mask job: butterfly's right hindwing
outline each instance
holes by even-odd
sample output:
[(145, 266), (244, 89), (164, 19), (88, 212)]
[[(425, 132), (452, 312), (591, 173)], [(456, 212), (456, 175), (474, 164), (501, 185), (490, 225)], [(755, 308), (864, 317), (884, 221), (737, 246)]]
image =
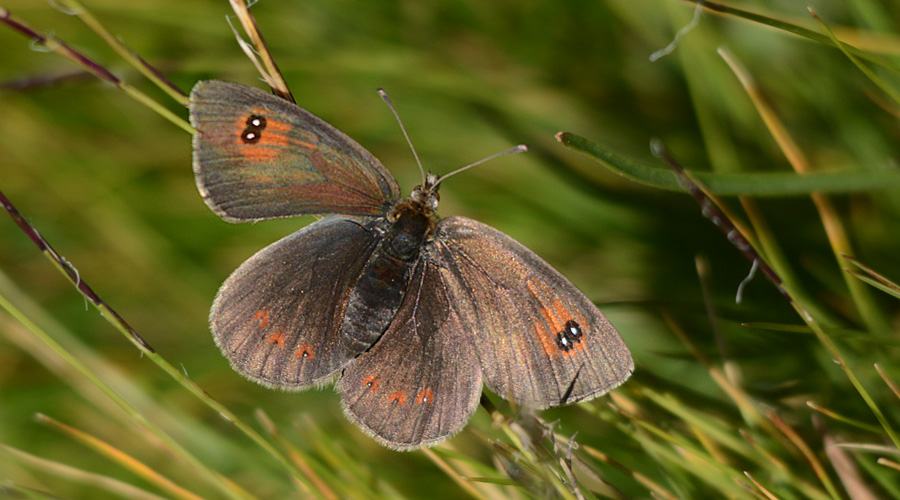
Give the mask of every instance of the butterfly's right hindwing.
[(451, 305), (438, 266), (423, 259), (418, 261), (399, 309), (382, 337), (370, 348), (348, 363), (339, 384), (344, 410), (349, 419), (384, 445), (398, 450), (408, 450), (441, 442), (462, 429), (476, 409), (482, 388), (481, 369), (468, 335)]

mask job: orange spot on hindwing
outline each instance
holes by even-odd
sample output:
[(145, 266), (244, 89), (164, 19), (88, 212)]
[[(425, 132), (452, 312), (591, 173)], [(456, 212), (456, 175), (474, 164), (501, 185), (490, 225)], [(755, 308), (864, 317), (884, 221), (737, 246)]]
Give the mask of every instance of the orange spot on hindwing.
[(283, 346), (285, 341), (283, 333), (274, 333), (267, 338), (268, 342), (273, 345), (277, 347)]
[(399, 391), (392, 393), (389, 397), (391, 403), (400, 406), (404, 405), (405, 401), (406, 401), (406, 397), (405, 393)]
[(265, 310), (259, 310), (254, 316), (254, 321), (258, 322), (258, 327), (263, 330), (269, 324), (270, 318), (269, 311)]
[(363, 380), (363, 384), (371, 391), (376, 391), (378, 386), (378, 381), (376, 376), (372, 375), (367, 377)]
[(314, 359), (314, 353), (311, 346), (307, 344), (304, 344), (297, 347), (294, 353), (295, 356), (300, 358), (307, 359)]
[(424, 389), (418, 393), (416, 399), (416, 403), (423, 404), (432, 405), (434, 400), (434, 392), (430, 389)]

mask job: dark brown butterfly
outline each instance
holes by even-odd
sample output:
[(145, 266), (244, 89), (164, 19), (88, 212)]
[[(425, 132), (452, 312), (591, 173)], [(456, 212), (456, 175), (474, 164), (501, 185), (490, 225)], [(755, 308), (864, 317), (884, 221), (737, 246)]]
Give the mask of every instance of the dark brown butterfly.
[(402, 450), (433, 445), (461, 430), (476, 408), (483, 385), (503, 397), (533, 408), (545, 408), (595, 398), (623, 383), (633, 371), (633, 360), (616, 330), (590, 300), (544, 260), (508, 236), (478, 221), (458, 216), (441, 219), (436, 215), (440, 178), (430, 173), (406, 200), (400, 198), (398, 183), (377, 159), (348, 136), (293, 103), (249, 86), (215, 81), (197, 83), (191, 94), (190, 121), (197, 130), (194, 140), (194, 170), (199, 191), (212, 210), (229, 222), (252, 221), (308, 214), (332, 214), (268, 246), (243, 263), (220, 288), (209, 317), (215, 340), (236, 371), (266, 386), (296, 391), (341, 377), (338, 386), (346, 416), (383, 445)]

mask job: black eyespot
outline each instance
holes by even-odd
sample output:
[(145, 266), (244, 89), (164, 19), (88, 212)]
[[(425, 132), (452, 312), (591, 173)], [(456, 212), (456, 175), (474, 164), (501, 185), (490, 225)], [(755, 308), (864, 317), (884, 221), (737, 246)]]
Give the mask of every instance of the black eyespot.
[(580, 325), (574, 320), (568, 320), (564, 326), (564, 330), (571, 340), (577, 341), (581, 340), (583, 336), (583, 332)]
[(562, 351), (567, 352), (574, 348), (574, 344), (569, 340), (564, 331), (557, 333), (556, 337), (556, 341), (557, 345)]
[(245, 130), (241, 134), (242, 141), (247, 144), (255, 144), (260, 140), (262, 136), (261, 132), (267, 127), (267, 121), (265, 117), (257, 115), (252, 115), (247, 118)]
[(570, 320), (565, 323), (563, 330), (556, 334), (556, 341), (557, 345), (562, 351), (567, 352), (575, 348), (576, 344), (582, 340), (584, 335), (580, 325), (575, 320)]
[(246, 124), (248, 128), (264, 129), (266, 126), (266, 118), (258, 115), (251, 115), (247, 120)]

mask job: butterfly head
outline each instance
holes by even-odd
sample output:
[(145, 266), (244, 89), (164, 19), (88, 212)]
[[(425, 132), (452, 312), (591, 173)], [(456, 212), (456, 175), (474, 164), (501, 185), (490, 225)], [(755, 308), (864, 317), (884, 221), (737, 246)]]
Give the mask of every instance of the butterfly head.
[(438, 191), (442, 179), (435, 174), (429, 172), (425, 175), (425, 179), (423, 184), (415, 187), (407, 201), (416, 205), (420, 206), (423, 212), (435, 213), (440, 199)]

